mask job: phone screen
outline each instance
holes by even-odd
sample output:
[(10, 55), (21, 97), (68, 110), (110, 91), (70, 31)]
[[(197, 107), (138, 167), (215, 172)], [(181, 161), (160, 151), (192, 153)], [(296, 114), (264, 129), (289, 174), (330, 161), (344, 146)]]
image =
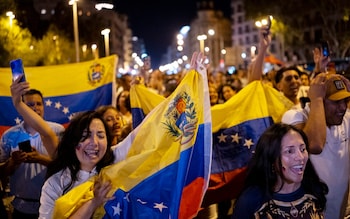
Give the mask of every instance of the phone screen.
[(31, 152), (32, 150), (30, 142), (30, 140), (25, 140), (27, 141), (20, 142), (18, 143), (19, 149), (25, 152)]
[(321, 44), (323, 56), (328, 57), (330, 55), (328, 42), (326, 41), (322, 41)]
[(12, 73), (12, 77), (14, 81), (15, 80), (19, 77), (21, 76), (19, 75), (23, 75), (20, 81), (21, 82), (27, 81), (26, 80), (24, 72), (23, 63), (21, 59), (15, 59), (17, 60), (12, 60), (10, 61), (10, 65)]

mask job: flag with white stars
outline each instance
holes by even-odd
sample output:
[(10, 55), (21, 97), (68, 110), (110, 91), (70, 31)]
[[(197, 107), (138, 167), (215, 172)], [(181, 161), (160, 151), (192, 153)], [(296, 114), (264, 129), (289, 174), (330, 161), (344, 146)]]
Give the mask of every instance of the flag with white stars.
[[(116, 198), (109, 201), (102, 207), (95, 211), (94, 218), (102, 218), (106, 219), (115, 218), (131, 219), (170, 218), (193, 218), (199, 210), (209, 181), (212, 143), (211, 118), (208, 87), (205, 69), (201, 74), (191, 69), (185, 76), (174, 92), (147, 114), (140, 125), (138, 125), (118, 147), (124, 147), (124, 143), (131, 146), (126, 159), (101, 170), (100, 176), (104, 179), (112, 182), (113, 188), (110, 194)], [(91, 194), (93, 184), (89, 181), (73, 189), (60, 199), (60, 203), (66, 206), (62, 211), (56, 210), (60, 216), (66, 215), (82, 203), (72, 203), (72, 199), (67, 200), (63, 198), (81, 196), (85, 197), (85, 194)], [(61, 208), (56, 200), (56, 209)], [(69, 203), (70, 208), (64, 203)]]
[[(115, 99), (115, 73), (117, 57), (114, 55), (108, 57), (86, 62), (77, 63), (73, 64), (38, 67), (28, 67), (24, 66), (27, 81), (30, 83), (30, 88), (36, 89), (42, 92), (44, 97), (44, 104), (45, 110), (44, 117), (46, 120), (56, 122), (64, 125), (68, 124), (74, 114), (81, 111), (93, 110), (102, 105), (111, 105)], [(0, 68), (0, 101), (1, 105), (0, 112), (0, 135), (7, 129), (12, 126), (18, 124), (22, 121), (22, 117), (18, 114), (12, 103), (10, 88), (12, 81), (12, 76), (10, 68)]]
[[(209, 187), (203, 203), (204, 206), (223, 201), (233, 199), (238, 195), (244, 182), (246, 165), (254, 152), (255, 145), (259, 137), (265, 129), (275, 122), (279, 122), (284, 112), (292, 107), (293, 103), (272, 87), (265, 85), (257, 81), (251, 83), (234, 96), (226, 103), (216, 105), (211, 108), (213, 132), (213, 141), (212, 164)], [(134, 111), (137, 115), (138, 123), (141, 123), (145, 115), (161, 102), (161, 99), (154, 93), (139, 85), (132, 88), (130, 94), (135, 98), (131, 105)]]
[(246, 167), (255, 149), (256, 144), (260, 136), (264, 131), (268, 127), (275, 122), (279, 122), (284, 112), (292, 107), (293, 103), (291, 102), (279, 92), (275, 89), (266, 85), (259, 81), (255, 81), (245, 87), (225, 103), (213, 106), (211, 110), (212, 115), (213, 133), (213, 152), (211, 174), (209, 187), (203, 202), (204, 206), (219, 202), (236, 198), (240, 192), (244, 183)]

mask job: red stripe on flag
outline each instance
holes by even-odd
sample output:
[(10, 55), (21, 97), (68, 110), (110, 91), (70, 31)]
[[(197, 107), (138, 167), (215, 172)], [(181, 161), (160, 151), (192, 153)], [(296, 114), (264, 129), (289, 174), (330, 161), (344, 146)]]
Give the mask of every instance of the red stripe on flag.
[(182, 219), (186, 219), (191, 218), (196, 215), (199, 209), (201, 201), (203, 201), (201, 199), (203, 195), (202, 193), (204, 184), (205, 183), (204, 178), (197, 178), (193, 181), (183, 189), (182, 195), (179, 212), (179, 218)]
[(246, 177), (247, 167), (242, 167), (244, 168), (239, 168), (232, 171), (221, 173), (215, 174), (211, 174), (210, 177), (209, 187), (205, 195), (202, 205), (202, 207), (205, 207), (215, 203), (221, 202), (225, 200), (229, 200), (236, 199), (240, 193), (243, 189), (244, 183)]

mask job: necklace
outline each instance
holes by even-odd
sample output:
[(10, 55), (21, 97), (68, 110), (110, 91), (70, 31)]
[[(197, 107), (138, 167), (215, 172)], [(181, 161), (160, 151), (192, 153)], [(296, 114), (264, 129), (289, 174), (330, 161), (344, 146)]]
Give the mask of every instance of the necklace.
[(296, 217), (297, 217), (299, 213), (298, 209), (294, 206), (292, 202), (291, 203), (290, 202), (291, 206), (290, 212), (291, 216), (295, 218)]

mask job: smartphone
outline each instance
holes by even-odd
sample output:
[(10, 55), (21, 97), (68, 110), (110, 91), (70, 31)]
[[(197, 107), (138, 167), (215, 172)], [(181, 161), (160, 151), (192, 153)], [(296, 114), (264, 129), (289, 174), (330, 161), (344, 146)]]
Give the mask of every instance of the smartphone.
[(27, 141), (20, 142), (18, 143), (19, 149), (25, 152), (31, 152), (32, 150), (31, 143), (30, 145), (30, 140), (25, 140)]
[(321, 46), (322, 52), (324, 57), (329, 57), (330, 55), (329, 45), (327, 41), (321, 41)]
[(266, 26), (267, 33), (262, 35), (264, 35), (265, 38), (269, 33), (271, 28), (271, 22), (272, 24), (271, 17), (272, 16), (268, 16), (266, 20), (267, 21)]
[(20, 81), (20, 82), (24, 82), (26, 81), (23, 65), (23, 63), (21, 59), (17, 59), (15, 60), (11, 60), (10, 63), (11, 70), (12, 72), (12, 76), (13, 80), (15, 80), (22, 75), (23, 75)]

